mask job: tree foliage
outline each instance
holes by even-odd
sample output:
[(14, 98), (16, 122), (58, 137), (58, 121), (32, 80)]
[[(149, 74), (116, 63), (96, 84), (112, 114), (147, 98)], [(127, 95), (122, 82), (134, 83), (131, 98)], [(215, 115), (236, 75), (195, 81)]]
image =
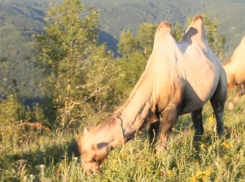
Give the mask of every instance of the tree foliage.
[(98, 45), (98, 20), (99, 12), (94, 9), (89, 9), (84, 14), (84, 7), (79, 0), (64, 0), (60, 6), (54, 6), (52, 3), (52, 9), (48, 11), (45, 20), (47, 25), (44, 27), (45, 33), (36, 35), (36, 51), (37, 59), (36, 66), (41, 69), (45, 79), (43, 87), (45, 94), (49, 99), (46, 110), (56, 121), (64, 126), (69, 123), (80, 120), (83, 115), (86, 115), (86, 111), (93, 112), (103, 109), (101, 102), (107, 97), (104, 91), (110, 87), (111, 81), (108, 77), (113, 71), (110, 63), (113, 55), (108, 53), (105, 45)]

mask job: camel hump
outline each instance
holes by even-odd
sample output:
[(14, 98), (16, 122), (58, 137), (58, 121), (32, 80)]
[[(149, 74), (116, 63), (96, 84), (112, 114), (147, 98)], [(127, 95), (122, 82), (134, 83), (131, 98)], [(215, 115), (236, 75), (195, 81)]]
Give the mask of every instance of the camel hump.
[(165, 21), (161, 22), (161, 24), (159, 26), (161, 30), (161, 28), (165, 29), (164, 28), (170, 29), (171, 28), (171, 24), (169, 22)]
[(159, 43), (163, 43), (161, 42), (165, 39), (166, 35), (169, 35), (171, 31), (171, 24), (169, 22), (165, 21), (164, 21), (162, 22), (161, 22), (157, 29), (156, 34), (155, 32), (155, 37), (154, 44)]
[(200, 15), (196, 15), (193, 20), (193, 22), (200, 21), (202, 22), (203, 21), (203, 17)]
[(196, 40), (200, 39), (199, 40), (203, 37), (205, 37), (204, 26), (203, 21), (203, 17), (200, 15), (196, 15), (192, 21), (191, 24), (186, 31), (185, 35), (183, 37), (182, 41), (188, 40), (192, 39), (193, 40), (197, 39)]
[(165, 34), (169, 34), (171, 30), (171, 24), (169, 22), (165, 21), (163, 21), (163, 23), (162, 21), (158, 27), (157, 31), (156, 32), (156, 36), (159, 35), (164, 36)]
[(202, 33), (203, 25), (203, 17), (200, 15), (196, 15), (192, 21), (191, 25), (190, 26), (190, 27), (195, 28), (198, 32)]

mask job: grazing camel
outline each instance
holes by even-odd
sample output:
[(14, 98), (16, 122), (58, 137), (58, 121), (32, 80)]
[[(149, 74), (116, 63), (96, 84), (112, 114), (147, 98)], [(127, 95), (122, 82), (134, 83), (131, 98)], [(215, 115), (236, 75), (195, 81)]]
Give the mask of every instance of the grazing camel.
[(236, 92), (234, 97), (228, 103), (228, 109), (230, 110), (234, 109), (235, 106), (243, 95), (245, 94), (245, 68), (245, 36), (244, 36), (241, 42), (234, 52), (232, 56), (228, 61), (223, 64), (223, 66), (226, 72), (227, 76), (228, 89), (230, 89), (236, 87)]
[[(100, 171), (100, 167), (103, 161), (108, 155), (110, 150), (116, 147), (124, 145), (146, 122), (150, 122), (149, 134), (158, 133), (158, 129), (160, 124), (159, 118), (161, 115), (162, 119), (160, 137), (156, 150), (158, 152), (165, 149), (170, 130), (175, 123), (179, 115), (190, 113), (192, 118), (195, 130), (195, 140), (204, 132), (202, 120), (202, 108), (204, 104), (210, 100), (216, 118), (218, 135), (220, 135), (224, 132), (223, 117), (223, 112), (227, 94), (227, 82), (226, 75), (221, 63), (208, 46), (204, 30), (203, 19), (201, 15), (196, 15), (180, 43), (176, 43), (171, 34), (171, 24), (167, 22), (162, 22), (156, 30), (153, 49), (144, 72), (134, 88), (125, 104), (120, 107), (113, 115), (110, 119), (89, 130), (85, 128), (83, 134), (77, 141), (79, 151), (82, 156), (82, 167), (87, 174)], [(154, 138), (150, 135), (151, 143)]]

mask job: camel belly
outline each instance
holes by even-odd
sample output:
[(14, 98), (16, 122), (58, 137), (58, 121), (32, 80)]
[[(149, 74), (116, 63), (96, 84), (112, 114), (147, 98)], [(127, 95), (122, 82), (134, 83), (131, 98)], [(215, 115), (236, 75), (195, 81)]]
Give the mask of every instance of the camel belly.
[(191, 112), (200, 108), (211, 98), (215, 91), (217, 87), (219, 81), (219, 77), (220, 73), (219, 74), (218, 66), (212, 63), (208, 64), (206, 64), (200, 65), (196, 67), (190, 67), (189, 71), (187, 67), (186, 74), (185, 87), (184, 89), (182, 107), (181, 111), (183, 114), (186, 113)]
[(240, 64), (240, 65), (236, 67), (237, 68), (231, 71), (235, 74), (234, 75), (235, 83), (240, 84), (244, 82), (245, 82), (245, 76), (244, 72), (245, 64)]

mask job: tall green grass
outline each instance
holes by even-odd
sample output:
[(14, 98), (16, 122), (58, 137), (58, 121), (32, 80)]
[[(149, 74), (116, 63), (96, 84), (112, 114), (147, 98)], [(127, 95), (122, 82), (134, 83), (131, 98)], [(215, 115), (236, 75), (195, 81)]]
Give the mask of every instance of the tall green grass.
[(157, 181), (214, 181), (218, 182), (229, 181), (245, 181), (245, 118), (244, 114), (245, 110), (245, 98), (243, 98), (233, 111), (225, 110), (224, 122), (227, 128), (227, 132), (223, 138), (218, 138), (215, 131), (215, 122), (210, 104), (207, 104), (204, 108), (203, 116), (205, 132), (200, 142), (197, 146), (193, 146), (192, 140), (194, 132), (191, 120), (189, 115), (181, 116), (172, 131), (168, 144), (168, 150), (156, 156), (153, 151), (148, 145), (146, 132), (144, 132), (126, 144), (124, 149), (120, 148), (116, 149), (109, 154), (102, 167), (103, 171), (100, 175), (94, 175), (86, 176), (83, 172), (80, 162), (80, 157), (75, 151), (75, 139), (79, 136), (72, 131), (67, 130), (52, 132), (46, 131), (40, 132), (36, 131), (26, 132), (21, 132), (14, 128), (5, 128), (0, 131), (0, 181), (24, 181), (28, 182), (37, 181), (47, 182), (56, 181), (71, 181), (69, 182), (78, 181), (100, 181), (131, 182), (135, 181), (140, 182)]

